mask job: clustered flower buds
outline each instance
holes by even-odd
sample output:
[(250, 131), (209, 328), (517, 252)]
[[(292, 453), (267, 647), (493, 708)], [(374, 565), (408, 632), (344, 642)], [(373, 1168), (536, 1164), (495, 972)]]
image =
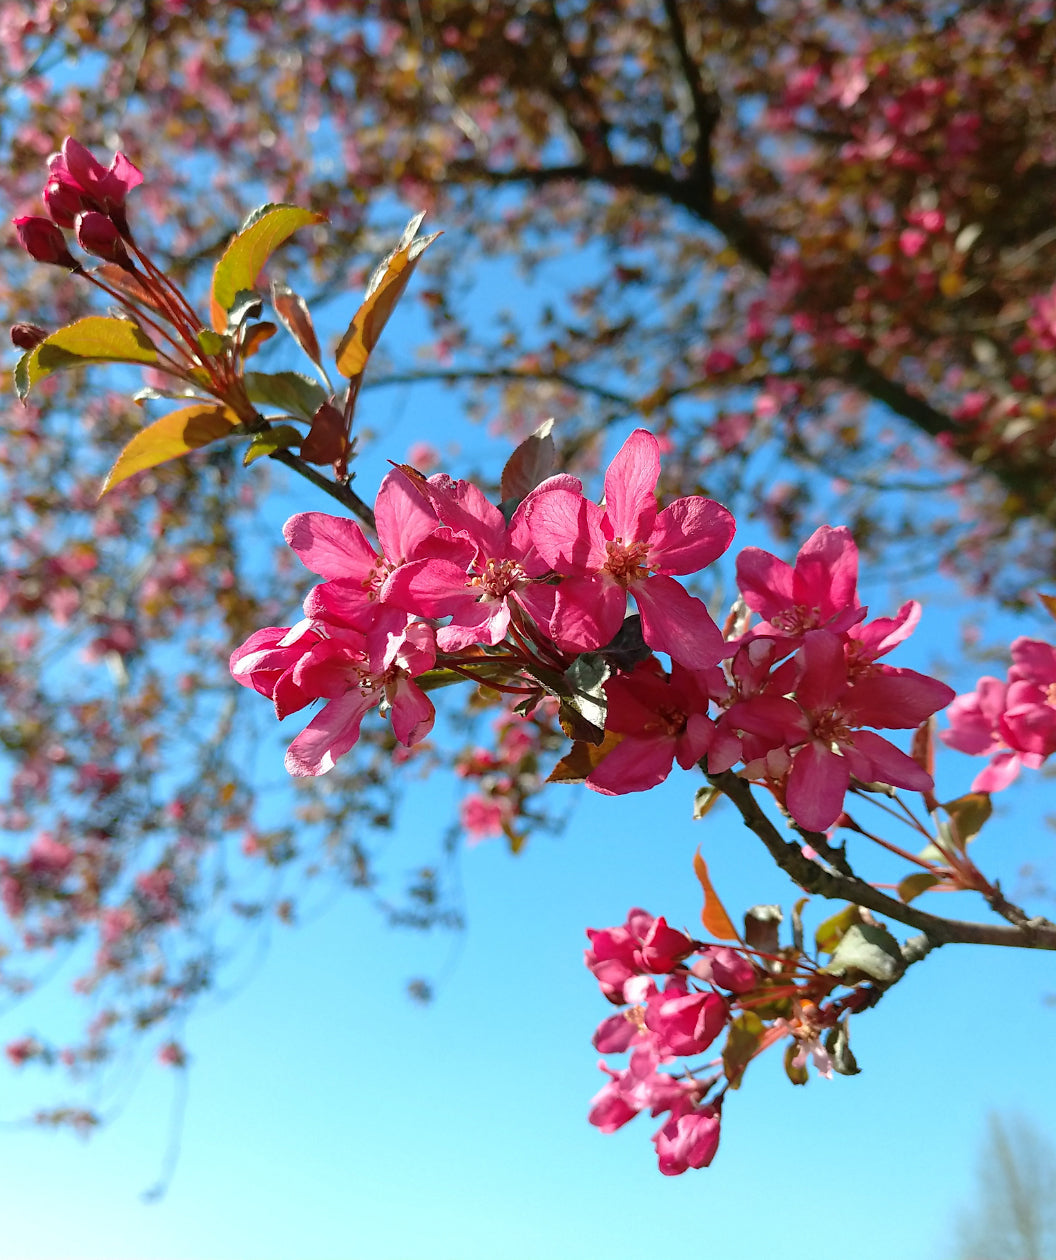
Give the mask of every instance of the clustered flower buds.
[(122, 153), (117, 153), (107, 169), (82, 145), (71, 137), (65, 140), (60, 151), (49, 159), (49, 176), (41, 195), (49, 216), (22, 216), (13, 220), (20, 245), (35, 261), (76, 269), (79, 264), (68, 248), (64, 230), (74, 229), (79, 246), (86, 252), (123, 266), (132, 265), (123, 241), (132, 240), (125, 210), (126, 194), (142, 182), (142, 174)]

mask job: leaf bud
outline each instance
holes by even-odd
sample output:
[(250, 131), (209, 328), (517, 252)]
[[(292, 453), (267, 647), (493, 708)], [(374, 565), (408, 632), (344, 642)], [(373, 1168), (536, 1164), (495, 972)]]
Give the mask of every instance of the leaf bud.
[(48, 330), (39, 326), (28, 323), (17, 323), (10, 328), (10, 337), (14, 346), (25, 351), (33, 350), (48, 337)]

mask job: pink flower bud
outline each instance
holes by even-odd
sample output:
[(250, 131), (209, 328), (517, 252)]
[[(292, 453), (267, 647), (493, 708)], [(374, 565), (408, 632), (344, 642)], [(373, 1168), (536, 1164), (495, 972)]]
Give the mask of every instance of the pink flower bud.
[(109, 217), (97, 211), (91, 210), (80, 214), (76, 221), (76, 232), (78, 243), (86, 252), (102, 258), (107, 261), (128, 267), (132, 265), (117, 228)]
[(690, 1168), (702, 1168), (710, 1164), (717, 1150), (720, 1133), (720, 1112), (715, 1106), (707, 1106), (671, 1118), (654, 1136), (660, 1172), (666, 1175), (678, 1175)]
[(53, 222), (62, 228), (73, 228), (76, 216), (84, 209), (83, 198), (76, 190), (52, 177), (47, 183), (42, 194), (42, 198)]
[(64, 235), (58, 226), (48, 219), (41, 216), (23, 216), (13, 220), (21, 246), (38, 262), (74, 268), (80, 266), (69, 252)]
[(61, 152), (49, 158), (50, 177), (44, 192), (44, 199), (56, 222), (62, 226), (70, 226), (77, 213), (90, 210), (98, 211), (111, 218), (120, 234), (127, 237), (128, 229), (124, 208), (127, 193), (142, 182), (142, 173), (121, 153), (116, 154), (109, 167), (105, 169), (86, 148), (70, 136), (64, 141)]

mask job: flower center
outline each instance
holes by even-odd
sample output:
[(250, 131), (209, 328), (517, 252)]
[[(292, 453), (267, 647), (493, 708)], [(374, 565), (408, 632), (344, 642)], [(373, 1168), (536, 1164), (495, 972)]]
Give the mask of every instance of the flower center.
[(796, 605), (791, 608), (778, 612), (770, 618), (771, 625), (782, 632), (788, 634), (799, 634), (818, 627), (820, 620), (821, 610), (817, 607), (808, 607), (801, 605)]
[(606, 542), (607, 557), (604, 568), (615, 580), (626, 586), (644, 579), (648, 576), (648, 567), (644, 562), (648, 552), (648, 545), (643, 542), (624, 543), (621, 536)]
[(849, 743), (851, 739), (851, 728), (841, 713), (837, 710), (812, 715), (812, 726), (814, 738), (830, 747), (843, 744)]
[(502, 599), (526, 580), (526, 575), (520, 563), (514, 560), (489, 558), (486, 562), (482, 572), (475, 582), (482, 587), (485, 596), (494, 599)]
[(395, 566), (391, 565), (384, 557), (378, 557), (367, 576), (361, 584), (362, 589), (366, 592), (370, 601), (376, 601), (379, 597), (379, 592), (382, 585)]

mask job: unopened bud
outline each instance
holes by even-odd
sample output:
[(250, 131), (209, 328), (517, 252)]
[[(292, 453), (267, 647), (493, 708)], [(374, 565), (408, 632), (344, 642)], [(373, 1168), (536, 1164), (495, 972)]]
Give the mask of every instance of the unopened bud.
[(58, 226), (49, 219), (39, 216), (22, 216), (12, 221), (18, 235), (20, 244), (33, 259), (39, 262), (75, 268), (79, 265), (68, 249), (64, 235)]
[(53, 222), (62, 228), (73, 228), (76, 217), (85, 208), (83, 199), (78, 191), (56, 179), (50, 179), (43, 190), (42, 198)]
[(33, 350), (46, 339), (49, 334), (47, 329), (28, 323), (17, 323), (11, 327), (10, 332), (11, 341), (17, 348), (27, 351)]
[(102, 258), (107, 261), (130, 267), (131, 262), (116, 226), (108, 216), (96, 211), (86, 211), (78, 216), (76, 223), (76, 232), (78, 243), (86, 252)]

